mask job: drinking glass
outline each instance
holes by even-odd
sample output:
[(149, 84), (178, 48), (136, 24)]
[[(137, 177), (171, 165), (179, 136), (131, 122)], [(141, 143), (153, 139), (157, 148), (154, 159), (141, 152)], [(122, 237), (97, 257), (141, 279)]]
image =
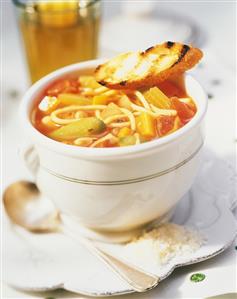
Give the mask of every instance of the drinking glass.
[(62, 1), (46, 0), (31, 1), (23, 0), (13, 0), (17, 11), (18, 21), (23, 40), (30, 76), (32, 83), (54, 70), (67, 65), (86, 60), (97, 58), (98, 40), (98, 36), (100, 24), (101, 10), (101, 2), (98, 0), (67, 0)]

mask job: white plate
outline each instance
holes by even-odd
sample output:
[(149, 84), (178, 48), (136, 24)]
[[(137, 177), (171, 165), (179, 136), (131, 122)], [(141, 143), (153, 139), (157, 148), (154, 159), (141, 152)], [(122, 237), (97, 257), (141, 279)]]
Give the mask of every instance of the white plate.
[[(4, 280), (10, 284), (20, 289), (37, 291), (61, 288), (86, 295), (99, 296), (119, 295), (132, 292), (131, 288), (115, 274), (77, 242), (59, 234), (50, 234), (34, 235), (17, 228), (17, 234), (5, 220), (4, 229), (3, 266)], [(147, 265), (144, 269), (158, 275), (163, 280), (171, 274), (174, 268), (202, 261), (212, 257), (224, 251), (233, 241), (237, 233), (236, 222), (229, 207), (235, 206), (235, 192), (234, 187), (235, 173), (224, 161), (215, 157), (213, 153), (206, 150), (199, 174), (191, 190), (182, 200), (178, 206), (172, 221), (179, 224), (198, 229), (207, 239), (206, 243), (193, 254), (174, 260), (164, 266)], [(119, 254), (121, 245), (110, 245), (106, 247), (113, 252)]]

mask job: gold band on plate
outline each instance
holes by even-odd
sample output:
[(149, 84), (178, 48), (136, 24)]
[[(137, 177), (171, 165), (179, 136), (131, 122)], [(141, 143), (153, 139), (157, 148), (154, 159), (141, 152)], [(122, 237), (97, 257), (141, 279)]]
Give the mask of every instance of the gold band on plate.
[(184, 165), (189, 162), (192, 158), (196, 156), (202, 147), (203, 145), (203, 141), (201, 144), (194, 153), (193, 153), (187, 158), (181, 162), (165, 170), (161, 171), (157, 173), (142, 177), (131, 179), (115, 181), (100, 181), (86, 180), (68, 177), (57, 173), (47, 168), (42, 165), (41, 166), (44, 170), (52, 175), (64, 180), (81, 184), (92, 185), (105, 185), (109, 186), (114, 185), (122, 185), (135, 183), (142, 182), (144, 181), (153, 179), (164, 175), (175, 170), (176, 170)]

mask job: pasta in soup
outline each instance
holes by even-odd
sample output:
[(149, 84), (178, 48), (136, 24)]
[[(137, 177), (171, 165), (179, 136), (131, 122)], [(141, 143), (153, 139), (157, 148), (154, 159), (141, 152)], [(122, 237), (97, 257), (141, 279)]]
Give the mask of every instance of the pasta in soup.
[(36, 129), (48, 137), (57, 141), (68, 144), (77, 146), (102, 148), (107, 147), (118, 147), (135, 145), (165, 136), (174, 132), (189, 122), (195, 114), (197, 109), (195, 103), (175, 81), (165, 81), (151, 88), (140, 90), (113, 90), (101, 85), (95, 80), (94, 76), (82, 76), (66, 79), (62, 79), (48, 87), (40, 99), (36, 103), (32, 112), (32, 122)]

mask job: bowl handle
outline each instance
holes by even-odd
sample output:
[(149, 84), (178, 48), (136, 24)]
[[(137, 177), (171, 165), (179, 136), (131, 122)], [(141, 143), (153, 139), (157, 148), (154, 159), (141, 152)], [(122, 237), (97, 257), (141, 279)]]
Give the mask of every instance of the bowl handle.
[(39, 165), (39, 157), (35, 148), (32, 144), (24, 144), (19, 150), (19, 154), (21, 158), (24, 162), (26, 167), (33, 176), (35, 177), (38, 171)]

